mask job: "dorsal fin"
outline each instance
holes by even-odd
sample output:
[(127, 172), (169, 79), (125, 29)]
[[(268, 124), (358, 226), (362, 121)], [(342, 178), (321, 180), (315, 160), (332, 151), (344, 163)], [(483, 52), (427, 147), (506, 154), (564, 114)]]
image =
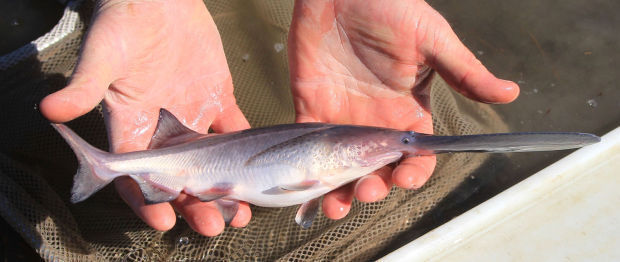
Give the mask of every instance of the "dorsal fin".
[(207, 136), (208, 135), (198, 133), (186, 127), (171, 113), (168, 110), (161, 108), (159, 118), (155, 132), (151, 139), (148, 149), (153, 149), (171, 146)]

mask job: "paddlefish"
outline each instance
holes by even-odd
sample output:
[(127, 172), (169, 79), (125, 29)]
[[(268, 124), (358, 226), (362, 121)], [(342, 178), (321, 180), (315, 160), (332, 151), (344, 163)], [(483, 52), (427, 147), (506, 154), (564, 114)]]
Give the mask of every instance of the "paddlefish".
[(86, 199), (119, 176), (129, 176), (139, 185), (147, 204), (173, 201), (182, 192), (204, 201), (215, 201), (225, 220), (229, 221), (236, 215), (239, 200), (263, 207), (282, 207), (302, 204), (294, 220), (305, 229), (310, 226), (318, 211), (320, 196), (389, 164), (408, 157), (454, 152), (509, 152), (555, 150), (575, 148), (598, 142), (600, 138), (592, 134), (578, 133), (507, 133), (459, 136), (438, 136), (378, 127), (313, 123), (287, 124), (215, 135), (200, 134), (187, 128), (173, 114), (161, 108), (157, 126), (147, 150), (115, 154), (100, 150), (92, 146), (63, 124), (52, 124), (74, 151), (79, 162), (71, 193), (71, 202), (76, 203)]

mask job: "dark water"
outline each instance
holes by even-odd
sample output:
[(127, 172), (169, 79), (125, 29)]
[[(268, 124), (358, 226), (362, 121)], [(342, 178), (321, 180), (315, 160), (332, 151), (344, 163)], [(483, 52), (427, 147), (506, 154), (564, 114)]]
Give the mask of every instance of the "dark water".
[(57, 1), (53, 0), (0, 0), (0, 55), (8, 53), (34, 40), (43, 35), (52, 29), (62, 16), (64, 6)]
[[(0, 56), (8, 53), (34, 40), (48, 32), (53, 28), (62, 16), (64, 8), (58, 1), (52, 0), (0, 0)], [(38, 255), (21, 237), (11, 226), (7, 224), (4, 220), (0, 219), (0, 261), (43, 261)]]

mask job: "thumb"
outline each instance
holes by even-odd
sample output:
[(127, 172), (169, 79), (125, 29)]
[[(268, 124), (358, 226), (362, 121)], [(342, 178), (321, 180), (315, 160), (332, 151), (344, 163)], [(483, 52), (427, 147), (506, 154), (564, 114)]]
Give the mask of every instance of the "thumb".
[(98, 41), (92, 41), (91, 37), (87, 37), (75, 69), (71, 77), (69, 84), (64, 88), (45, 97), (40, 104), (40, 109), (43, 115), (52, 122), (64, 122), (72, 120), (89, 112), (100, 103), (104, 96), (106, 91), (111, 83), (115, 79), (114, 68), (119, 68), (118, 59), (115, 59), (111, 47), (99, 44), (97, 46)]
[(423, 54), (431, 66), (457, 91), (467, 97), (481, 102), (492, 103), (507, 103), (513, 101), (519, 95), (519, 87), (513, 82), (496, 78), (472, 53), (458, 38), (445, 20), (441, 17), (441, 22), (436, 24), (438, 30), (434, 37), (428, 39), (429, 42), (424, 44), (422, 50)]

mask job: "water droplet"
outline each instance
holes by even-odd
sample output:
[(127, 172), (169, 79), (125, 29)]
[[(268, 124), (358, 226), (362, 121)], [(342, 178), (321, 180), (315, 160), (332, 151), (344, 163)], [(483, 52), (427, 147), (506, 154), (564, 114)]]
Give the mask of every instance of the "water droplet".
[(534, 94), (538, 93), (538, 89), (534, 88), (532, 91), (534, 92), (532, 93), (536, 93)]
[(417, 118), (421, 118), (424, 117), (424, 113), (421, 107), (418, 107), (416, 110), (416, 116)]
[(21, 23), (17, 18), (13, 18), (10, 23), (10, 25), (14, 27), (22, 25), (21, 24)]
[(284, 48), (284, 44), (280, 43), (276, 43), (275, 45), (274, 43), (274, 48), (277, 53), (281, 52)]
[(539, 114), (543, 114), (544, 113), (543, 110), (537, 110), (538, 115)]
[(554, 83), (550, 83), (550, 84), (551, 87), (555, 87), (556, 84)]
[(521, 85), (526, 83), (526, 82), (524, 79), (523, 80), (524, 76), (523, 72), (519, 72), (519, 80), (517, 80), (517, 84)]
[(246, 55), (245, 53), (242, 57), (242, 61), (244, 62), (247, 62), (249, 60), (250, 56), (247, 52)]
[(598, 105), (597, 101), (593, 99), (589, 99), (587, 102), (588, 105), (592, 108), (596, 108)]
[(484, 55), (484, 51), (480, 50), (478, 50), (477, 53), (479, 55)]
[(38, 104), (34, 104), (34, 108), (32, 109), (37, 110), (38, 110)]
[(189, 238), (187, 237), (180, 237), (178, 241), (178, 242), (180, 245), (184, 245), (189, 244)]

